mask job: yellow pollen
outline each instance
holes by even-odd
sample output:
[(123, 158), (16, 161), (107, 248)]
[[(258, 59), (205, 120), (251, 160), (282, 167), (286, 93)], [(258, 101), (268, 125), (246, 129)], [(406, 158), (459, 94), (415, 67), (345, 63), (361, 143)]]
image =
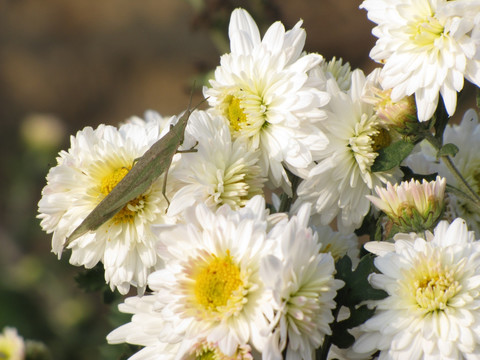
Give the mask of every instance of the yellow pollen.
[(240, 278), (240, 268), (234, 263), (229, 251), (227, 251), (227, 256), (220, 258), (215, 256), (211, 262), (206, 267), (201, 270), (196, 278), (194, 289), (195, 296), (198, 303), (202, 305), (205, 309), (214, 311), (219, 310), (218, 308), (226, 305), (231, 297), (232, 293), (239, 288), (243, 284)]
[(126, 175), (129, 171), (131, 169), (126, 167), (121, 167), (121, 168), (114, 170), (113, 173), (103, 178), (101, 182), (101, 191), (104, 196), (108, 195), (113, 189)]
[(378, 152), (379, 150), (384, 148), (390, 145), (391, 141), (391, 137), (390, 136), (389, 131), (383, 128), (377, 128), (378, 132), (374, 135), (371, 137), (372, 143), (372, 149), (374, 152)]
[[(113, 220), (116, 224), (128, 222), (132, 223), (138, 210), (143, 209), (145, 201), (145, 196), (142, 195), (132, 200), (113, 217)], [(113, 189), (126, 175), (130, 171), (131, 167), (122, 167), (115, 170), (109, 175), (104, 177), (101, 182), (101, 186), (100, 190), (103, 195), (108, 195)]]
[(436, 268), (433, 273), (418, 277), (414, 282), (415, 294), (414, 296), (419, 307), (429, 312), (446, 310), (449, 299), (453, 297), (459, 290), (459, 284), (450, 273)]
[(227, 116), (230, 122), (230, 126), (234, 131), (238, 131), (247, 123), (247, 119), (246, 115), (240, 105), (241, 101), (237, 97), (231, 96), (228, 102), (227, 112)]

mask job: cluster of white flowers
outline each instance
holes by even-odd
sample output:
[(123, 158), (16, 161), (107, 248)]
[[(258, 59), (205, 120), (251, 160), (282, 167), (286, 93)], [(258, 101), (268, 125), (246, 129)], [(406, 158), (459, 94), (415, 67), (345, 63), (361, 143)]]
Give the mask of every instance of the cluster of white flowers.
[[(480, 141), (480, 126), (475, 110), (469, 110), (459, 125), (436, 126), (432, 118), (441, 94), (448, 115), (455, 114), (457, 92), (463, 88), (464, 77), (480, 87), (480, 2), (475, 0), (365, 0), (361, 6), (377, 25), (372, 32), (379, 38), (370, 55), (384, 66), (367, 75), (340, 59), (324, 60), (320, 54), (303, 52), (306, 34), (301, 21), (288, 31), (279, 21), (270, 26), (262, 38), (254, 19), (242, 8), (232, 11), (229, 30), (231, 52), (222, 56), (210, 82), (203, 90), (209, 109), (192, 111), (189, 116), (165, 118), (150, 110), (143, 119), (134, 117), (118, 127), (86, 128), (71, 137), (70, 150), (60, 152), (57, 165), (50, 170), (38, 209), (42, 228), (52, 235), (52, 251), (60, 257), (64, 251), (71, 251), (70, 263), (87, 268), (102, 264), (107, 285), (125, 295), (136, 289), (118, 308), (132, 315), (131, 321), (110, 332), (108, 343), (128, 343), (144, 346), (130, 359), (262, 359), (371, 358), (375, 353), (382, 359), (480, 359), (480, 241), (480, 157), (474, 148)], [(142, 194), (127, 198), (97, 227), (75, 238), (69, 237), (98, 205), (112, 193), (148, 149), (188, 119), (185, 132), (169, 139), (180, 151), (156, 154), (173, 158)], [(363, 270), (369, 255), (360, 260), (360, 242), (354, 231), (374, 236), (363, 251), (374, 253), (376, 271), (367, 278)], [(342, 342), (336, 333), (349, 321), (356, 341)], [(372, 311), (370, 319), (360, 324), (354, 319), (340, 321), (357, 311)], [(442, 141), (462, 147), (452, 162), (448, 152), (441, 153)], [(417, 182), (403, 166), (407, 167), (437, 180)]]

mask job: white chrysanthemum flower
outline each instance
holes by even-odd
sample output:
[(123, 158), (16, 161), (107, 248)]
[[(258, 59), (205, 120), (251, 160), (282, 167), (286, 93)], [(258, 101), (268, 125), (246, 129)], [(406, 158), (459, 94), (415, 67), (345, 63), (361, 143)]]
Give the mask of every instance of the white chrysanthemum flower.
[(13, 360), (25, 360), (25, 344), (23, 338), (19, 336), (16, 329), (9, 327), (5, 327), (0, 335), (0, 359)]
[[(146, 122), (137, 118), (118, 128), (102, 125), (95, 129), (88, 127), (71, 137), (71, 146), (69, 150), (60, 152), (57, 165), (50, 170), (47, 176), (47, 184), (42, 192), (42, 197), (39, 203), (39, 216), (42, 228), (48, 233), (53, 233), (52, 244), (52, 251), (61, 256), (66, 239), (73, 231), (128, 172), (136, 159), (142, 156), (147, 149), (163, 135), (162, 131), (168, 131), (169, 127), (159, 115), (152, 112), (148, 116), (151, 121)], [(162, 192), (163, 177), (160, 177), (145, 193), (131, 201), (111, 219), (94, 232), (90, 232), (73, 241), (68, 247), (72, 250), (70, 264), (91, 268), (99, 262), (104, 264), (106, 281), (112, 289), (117, 288), (123, 294), (127, 293), (131, 285), (136, 286), (140, 294), (145, 289), (148, 274), (155, 269), (159, 260), (154, 248), (155, 237), (150, 228), (151, 224), (166, 222), (165, 214), (167, 203)]]
[(195, 146), (196, 152), (183, 154), (175, 169), (169, 173), (170, 181), (174, 183), (173, 191), (175, 192), (168, 210), (168, 215), (176, 215), (190, 207), (195, 203), (203, 203), (215, 210), (223, 204), (228, 204), (234, 210), (245, 205), (252, 196), (263, 194), (263, 184), (267, 179), (261, 176), (261, 169), (259, 165), (259, 152), (250, 150), (242, 139), (232, 140), (227, 122), (223, 117), (208, 112), (194, 111), (190, 116), (185, 135), (195, 139), (199, 143)]
[(477, 15), (480, 11), (479, 1), (417, 0), (402, 0), (393, 2), (388, 0), (365, 0), (360, 7), (367, 10), (369, 19), (378, 24), (372, 31), (378, 40), (370, 55), (374, 60), (385, 64), (382, 70), (382, 85), (388, 89), (392, 89), (392, 100), (397, 101), (405, 96), (415, 94), (419, 121), (429, 120), (435, 111), (440, 93), (448, 113), (452, 115), (455, 111), (458, 91), (463, 88), (465, 78), (480, 87), (480, 37), (478, 37), (479, 24)]
[[(262, 314), (267, 305), (268, 296), (260, 277), (260, 260), (270, 253), (274, 242), (266, 238), (267, 219), (266, 215), (265, 202), (261, 196), (255, 196), (244, 207), (234, 211), (226, 204), (214, 212), (202, 203), (185, 213), (186, 223), (182, 224), (155, 227), (159, 233), (159, 251), (165, 262), (165, 268), (150, 275), (148, 285), (154, 292), (150, 301), (154, 303), (152, 310), (148, 315), (149, 321), (142, 321), (143, 317), (133, 317), (128, 329), (143, 328), (138, 334), (144, 338), (134, 340), (153, 348), (157, 346), (164, 347), (159, 341), (175, 344), (176, 337), (183, 339), (189, 346), (181, 345), (175, 355), (179, 359), (192, 347), (189, 345), (202, 341), (216, 345), (221, 352), (227, 356), (234, 356), (239, 348), (250, 342), (256, 346), (260, 346), (263, 340), (259, 333), (259, 329), (267, 327), (266, 320)], [(169, 333), (169, 337), (165, 339), (156, 335)], [(121, 342), (123, 334), (115, 338)], [(125, 337), (124, 341), (134, 342)]]
[(263, 359), (282, 359), (282, 353), (286, 350), (286, 359), (315, 359), (315, 350), (322, 345), (325, 335), (331, 334), (330, 324), (334, 319), (332, 312), (336, 305), (334, 299), (338, 289), (345, 285), (342, 281), (334, 279), (335, 268), (333, 259), (330, 253), (320, 253), (322, 245), (318, 241), (318, 236), (308, 226), (310, 215), (310, 205), (306, 204), (300, 208), (298, 215), (275, 225), (269, 234), (270, 238), (275, 239), (278, 243), (277, 254), (266, 257), (262, 263), (261, 273), (263, 280), (272, 293), (273, 303), (273, 312), (268, 314), (270, 323), (265, 348), (262, 349)]
[[(469, 109), (464, 115), (461, 123), (452, 125), (448, 124), (444, 132), (443, 142), (446, 144), (452, 143), (458, 146), (459, 150), (455, 156), (451, 158), (455, 166), (466, 180), (473, 190), (480, 196), (480, 152), (475, 150), (480, 142), (480, 126), (478, 116), (475, 110)], [(436, 160), (436, 152), (428, 142), (424, 141), (420, 144), (421, 151), (411, 155), (405, 163), (416, 172), (424, 174), (436, 172), (447, 179), (447, 183), (457, 188), (462, 189), (456, 177), (452, 175), (443, 161)], [(452, 193), (449, 193), (449, 206), (455, 212), (456, 217), (460, 217), (466, 220), (470, 229), (474, 231), (480, 238), (480, 215), (476, 209), (464, 199), (456, 196)]]
[(318, 108), (326, 104), (329, 98), (328, 94), (315, 88), (307, 73), (322, 61), (322, 57), (317, 54), (302, 55), (306, 33), (301, 27), (302, 21), (298, 22), (293, 29), (286, 32), (284, 26), (279, 22), (273, 23), (261, 41), (258, 28), (251, 16), (244, 9), (237, 9), (232, 12), (229, 30), (231, 53), (222, 56), (220, 65), (215, 72), (215, 79), (210, 80), (211, 88), (204, 87), (204, 94), (208, 99), (209, 104), (228, 119), (233, 137), (244, 137), (254, 149), (260, 148), (261, 154), (260, 164), (265, 175), (269, 174), (269, 180), (276, 187), (290, 183), (282, 164), (283, 162), (293, 171), (308, 167), (317, 151), (325, 149), (328, 141), (325, 135), (313, 124), (325, 116)]
[(159, 358), (172, 360), (177, 359), (190, 360), (199, 359), (202, 355), (214, 360), (253, 360), (250, 347), (246, 345), (239, 346), (232, 356), (228, 356), (222, 353), (216, 344), (207, 342), (204, 338), (185, 338), (184, 329), (178, 329), (178, 323), (181, 321), (177, 315), (169, 312), (166, 306), (172, 298), (162, 298), (155, 295), (147, 295), (140, 297), (132, 297), (125, 299), (125, 302), (119, 305), (119, 310), (124, 313), (133, 314), (132, 321), (119, 327), (107, 335), (107, 341), (112, 344), (128, 343), (145, 347), (136, 353), (129, 359), (155, 360)]
[(359, 337), (353, 347), (354, 351), (361, 353), (369, 352), (376, 349), (380, 350), (380, 359), (476, 359), (480, 357), (480, 302), (478, 296), (480, 289), (480, 241), (475, 241), (474, 232), (468, 231), (465, 220), (458, 218), (451, 224), (445, 221), (439, 223), (433, 234), (427, 231), (426, 240), (417, 236), (413, 239), (405, 234), (390, 245), (390, 250), (379, 251), (381, 255), (374, 260), (375, 266), (381, 272), (371, 274), (369, 279), (373, 287), (386, 291), (388, 295), (385, 299), (371, 302), (376, 308), (375, 315), (360, 327), (364, 333)]
[(315, 226), (311, 225), (311, 226), (316, 234), (317, 232), (319, 241), (321, 244), (320, 252), (325, 253), (330, 253), (335, 262), (347, 254), (351, 260), (353, 268), (357, 266), (360, 259), (359, 256), (359, 244), (358, 237), (352, 232), (347, 234), (333, 230), (329, 225), (321, 225)]
[(344, 65), (342, 57), (337, 60), (335, 56), (334, 57), (329, 61), (323, 61), (320, 66), (322, 72), (328, 76), (332, 76), (336, 81), (339, 87), (342, 91), (346, 92), (350, 89), (351, 85), (351, 79), (352, 73), (350, 64), (347, 61)]
[[(160, 353), (167, 359), (174, 359), (184, 339), (183, 334), (177, 330), (176, 323), (176, 317), (171, 314), (165, 312), (164, 309), (170, 298), (159, 298), (154, 295), (145, 295), (141, 297), (130, 297), (125, 299), (123, 303), (119, 304), (119, 310), (124, 313), (133, 314), (132, 321), (121, 326), (111, 332), (107, 336), (107, 341), (112, 344), (128, 343), (143, 346), (145, 347), (133, 355), (130, 359), (157, 359)], [(191, 347), (194, 342), (190, 342)]]
[(338, 215), (337, 220), (339, 230), (345, 233), (351, 232), (362, 223), (364, 216), (368, 213), (370, 206), (369, 202), (365, 195), (371, 194), (374, 187), (394, 178), (396, 169), (386, 172), (372, 172), (371, 168), (378, 154), (377, 151), (390, 144), (391, 138), (389, 132), (381, 124), (380, 120), (375, 116), (372, 105), (362, 101), (361, 97), (365, 80), (365, 76), (361, 70), (355, 70), (352, 74), (352, 86), (348, 93), (342, 92), (334, 79), (328, 80), (327, 85), (331, 98), (327, 108), (328, 119), (320, 123), (329, 139), (329, 146), (323, 152), (306, 178), (298, 187), (298, 199), (294, 206), (294, 211), (304, 202), (314, 203), (314, 211), (318, 213), (322, 224), (327, 225)]

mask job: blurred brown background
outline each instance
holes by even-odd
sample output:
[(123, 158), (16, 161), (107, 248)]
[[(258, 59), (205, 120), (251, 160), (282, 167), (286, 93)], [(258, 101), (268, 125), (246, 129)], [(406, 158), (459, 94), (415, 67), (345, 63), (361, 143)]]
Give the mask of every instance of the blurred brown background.
[[(337, 56), (368, 72), (375, 66), (367, 56), (375, 41), (365, 12), (358, 9), (360, 1), (354, 0), (239, 1), (203, 0), (0, 0), (0, 275), (0, 330), (7, 325), (16, 327), (25, 338), (44, 341), (50, 349), (53, 359), (117, 359), (129, 349), (105, 345), (105, 335), (122, 321), (103, 302), (100, 293), (84, 293), (73, 279), (82, 269), (68, 265), (68, 252), (59, 262), (50, 251), (50, 236), (41, 232), (36, 216), (37, 204), (49, 168), (55, 165), (55, 156), (60, 149), (67, 149), (70, 135), (86, 126), (96, 126), (100, 123), (116, 124), (133, 115), (141, 116), (146, 109), (154, 109), (164, 115), (180, 113), (186, 106), (194, 79), (200, 80), (218, 64), (220, 54), (227, 51), (226, 30), (231, 9), (241, 6), (249, 10), (264, 31), (274, 20), (282, 20), (288, 29), (302, 17), (307, 34), (306, 50), (322, 53), (327, 59)], [(198, 90), (194, 98), (202, 99)]]

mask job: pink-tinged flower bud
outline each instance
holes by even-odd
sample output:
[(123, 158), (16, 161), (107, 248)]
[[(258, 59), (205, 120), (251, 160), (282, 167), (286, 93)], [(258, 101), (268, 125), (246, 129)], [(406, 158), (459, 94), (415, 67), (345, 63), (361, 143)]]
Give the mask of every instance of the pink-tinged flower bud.
[(435, 181), (428, 182), (424, 179), (421, 184), (418, 180), (413, 180), (396, 184), (387, 183), (387, 188), (376, 187), (375, 190), (379, 197), (368, 195), (366, 196), (374, 205), (388, 216), (399, 232), (418, 232), (433, 228), (442, 217), (445, 207), (444, 195), (446, 184), (446, 179), (438, 176)]
[(367, 78), (367, 82), (364, 89), (363, 98), (365, 102), (372, 104), (378, 118), (382, 121), (383, 125), (396, 130), (397, 132), (413, 141), (417, 141), (423, 132), (423, 127), (417, 118), (417, 111), (414, 96), (406, 96), (397, 101), (393, 101), (391, 96), (392, 90), (383, 88), (380, 84), (380, 69), (375, 69)]
[(207, 359), (230, 360), (253, 360), (253, 357), (251, 353), (251, 347), (247, 344), (243, 345), (239, 345), (234, 353), (230, 356), (226, 355), (219, 349), (218, 344), (206, 341), (204, 338), (192, 346), (188, 353), (183, 356), (183, 360)]
[(386, 124), (394, 127), (398, 131), (402, 133), (412, 125), (417, 123), (415, 100), (414, 100), (413, 96), (407, 96), (396, 102), (391, 99), (391, 89), (385, 90), (377, 89), (375, 94), (378, 100), (375, 104), (374, 107), (378, 117)]

